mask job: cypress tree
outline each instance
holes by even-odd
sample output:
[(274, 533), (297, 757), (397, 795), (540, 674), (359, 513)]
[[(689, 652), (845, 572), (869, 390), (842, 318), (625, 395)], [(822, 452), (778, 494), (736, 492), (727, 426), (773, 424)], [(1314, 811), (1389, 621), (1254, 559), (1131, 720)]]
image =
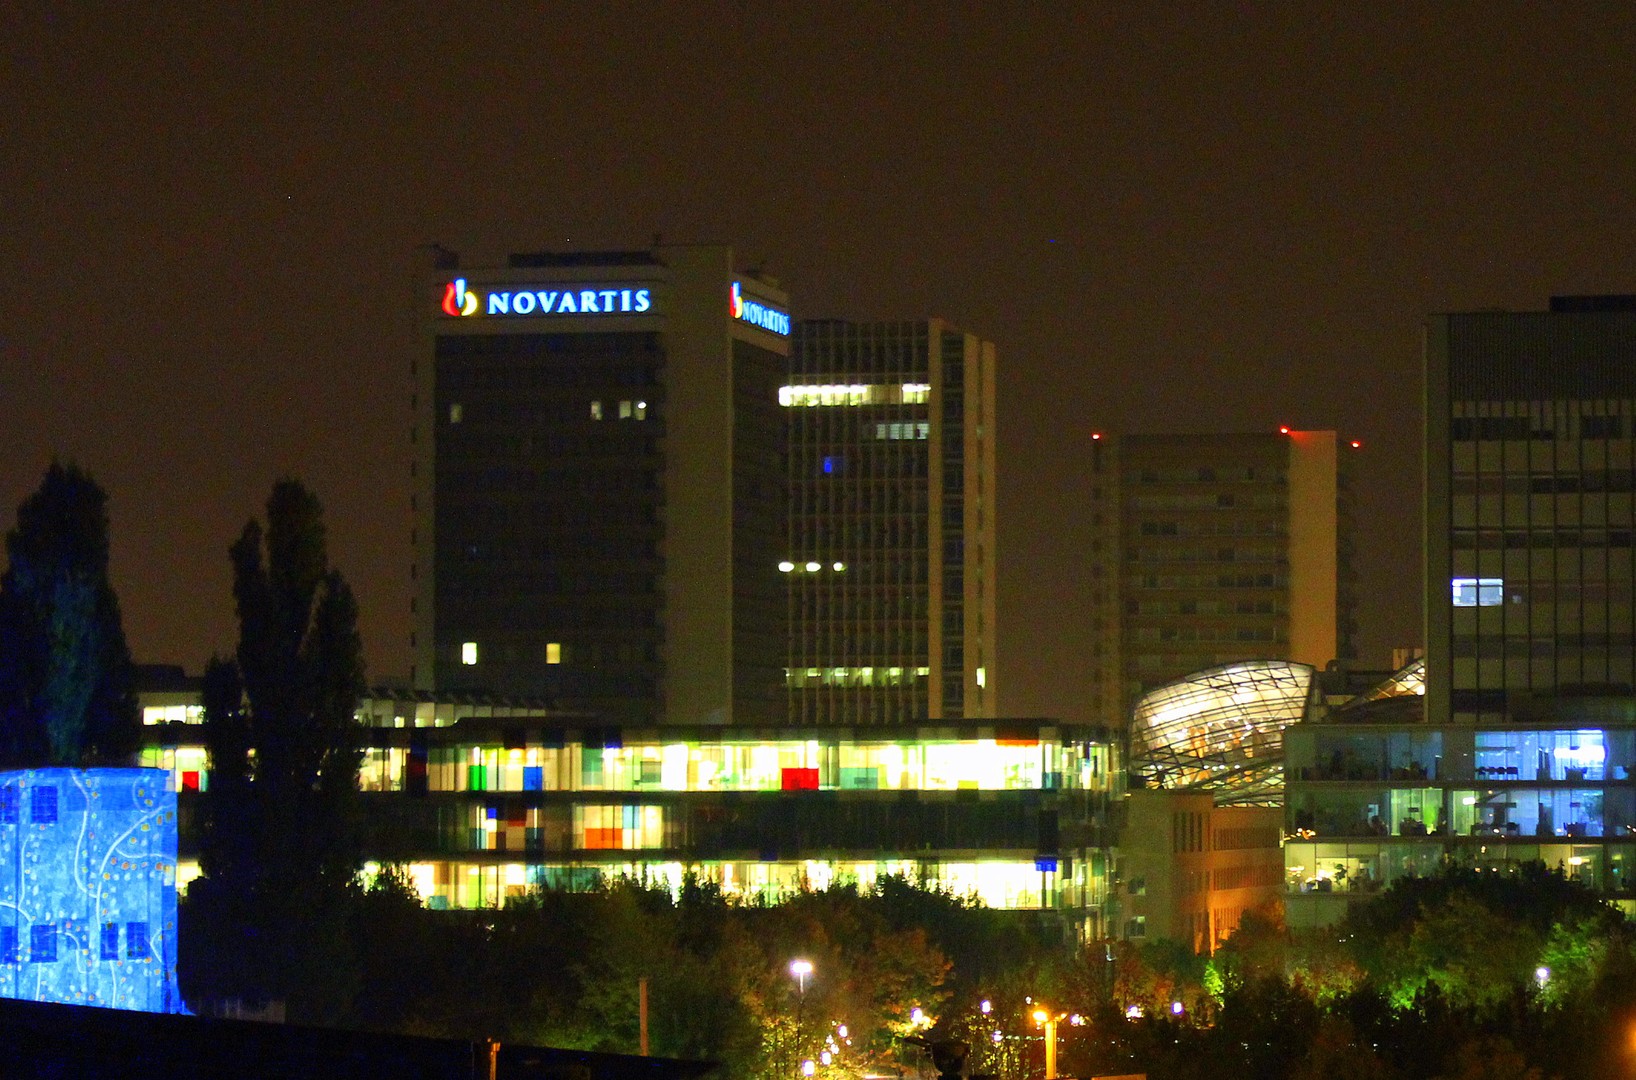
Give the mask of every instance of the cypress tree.
[(252, 519), (230, 549), (240, 634), (235, 661), (213, 660), (206, 679), (205, 724), (211, 763), (211, 791), (206, 795), (199, 898), (202, 929), (238, 960), (216, 955), (205, 959), (196, 988), (213, 997), (287, 1001), (292, 1019), (332, 1020), (348, 1003), (352, 964), (343, 939), (361, 862), (357, 805), (361, 739), (353, 714), (364, 683), (356, 604), (343, 576), (329, 566), (321, 504), (297, 481), (285, 479), (276, 484), (267, 504), (266, 528)]

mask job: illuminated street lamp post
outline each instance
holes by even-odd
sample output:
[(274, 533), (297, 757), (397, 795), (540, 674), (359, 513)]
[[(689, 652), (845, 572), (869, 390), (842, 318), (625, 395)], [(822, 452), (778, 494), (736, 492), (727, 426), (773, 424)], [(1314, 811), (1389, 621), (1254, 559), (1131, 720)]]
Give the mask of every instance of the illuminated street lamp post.
[(1032, 1015), (1036, 1023), (1044, 1028), (1045, 1058), (1045, 1080), (1056, 1080), (1057, 1075), (1056, 1060), (1056, 1030), (1058, 1016), (1044, 1009), (1036, 1008)]
[[(795, 1038), (798, 1047), (800, 1042), (803, 1017), (806, 980), (813, 972), (814, 968), (811, 962), (805, 959), (797, 958), (791, 962), (789, 970), (798, 981), (798, 1001), (795, 1019)], [(813, 1076), (812, 1062), (809, 1060), (802, 1063), (801, 1072), (803, 1076)]]

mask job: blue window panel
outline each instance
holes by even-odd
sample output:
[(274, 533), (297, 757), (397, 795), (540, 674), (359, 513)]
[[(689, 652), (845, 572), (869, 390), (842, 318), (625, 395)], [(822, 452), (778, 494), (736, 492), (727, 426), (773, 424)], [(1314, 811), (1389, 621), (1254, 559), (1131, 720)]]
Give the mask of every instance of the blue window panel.
[(31, 929), (31, 938), (30, 961), (34, 963), (54, 963), (57, 958), (57, 937), (55, 924), (36, 924)]
[(119, 942), (119, 929), (117, 923), (109, 922), (102, 925), (100, 939), (100, 958), (104, 960), (116, 960), (120, 959)]
[(126, 958), (130, 960), (146, 960), (152, 955), (148, 940), (148, 924), (144, 921), (128, 921), (126, 925)]
[(525, 766), (523, 770), (523, 791), (536, 791), (543, 790), (543, 767), (531, 767)]
[(55, 824), (58, 819), (58, 793), (55, 785), (42, 785), (31, 788), (31, 820), (36, 824)]
[(1058, 860), (1056, 857), (1044, 856), (1038, 856), (1035, 861), (1035, 867), (1038, 872), (1055, 872), (1058, 868)]
[(490, 805), (485, 808), (485, 815), (488, 820), (498, 820), (499, 813), (499, 809), (498, 805)]
[(0, 928), (0, 963), (14, 964), (18, 962), (18, 948), (19, 942), (17, 926), (5, 926)]
[(0, 824), (18, 824), (18, 787), (13, 784), (7, 784), (0, 788)]

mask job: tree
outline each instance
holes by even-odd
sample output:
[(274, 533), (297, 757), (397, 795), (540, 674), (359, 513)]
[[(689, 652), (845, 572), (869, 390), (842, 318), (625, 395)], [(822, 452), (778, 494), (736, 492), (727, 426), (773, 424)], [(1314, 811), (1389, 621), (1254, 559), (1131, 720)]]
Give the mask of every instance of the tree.
[(333, 1019), (348, 1005), (353, 968), (346, 954), (347, 918), (356, 894), (360, 854), (358, 788), (361, 742), (353, 714), (364, 684), (356, 605), (344, 578), (328, 564), (321, 504), (298, 481), (277, 482), (267, 502), (267, 526), (251, 520), (230, 550), (240, 631), (236, 661), (215, 660), (207, 674), (205, 730), (213, 775), (201, 852), (203, 883), (200, 924), (227, 936), (215, 944), (243, 959), (237, 967), (214, 962), (198, 988), (212, 996), (286, 1000), (293, 1019)]
[(140, 722), (132, 686), (132, 667), (117, 598), (108, 579), (109, 533), (106, 495), (92, 478), (76, 466), (53, 462), (39, 489), (19, 506), (16, 526), (7, 536), (8, 569), (0, 580), (0, 763), (15, 766), (128, 763), (138, 744)]

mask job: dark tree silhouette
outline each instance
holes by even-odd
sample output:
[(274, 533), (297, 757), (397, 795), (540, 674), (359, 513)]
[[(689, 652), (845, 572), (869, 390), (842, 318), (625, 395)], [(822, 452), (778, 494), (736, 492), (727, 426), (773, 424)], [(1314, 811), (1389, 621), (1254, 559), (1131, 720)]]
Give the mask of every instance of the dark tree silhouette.
[(72, 765), (99, 763), (129, 764), (138, 744), (140, 722), (132, 685), (132, 667), (116, 596), (108, 580), (109, 530), (106, 495), (93, 479), (76, 466), (53, 462), (37, 491), (19, 505), (16, 527), (7, 534), (8, 567), (0, 582), (0, 764), (11, 766)]
[(206, 796), (200, 879), (189, 893), (204, 947), (194, 953), (192, 992), (214, 998), (286, 1001), (292, 1019), (330, 1020), (347, 1007), (345, 938), (359, 865), (358, 771), (362, 746), (353, 713), (364, 684), (356, 605), (344, 578), (329, 566), (320, 502), (298, 482), (283, 479), (268, 499), (266, 529), (252, 519), (231, 549), (240, 633), (236, 662), (216, 659), (207, 671), (205, 693), (206, 739), (211, 761), (211, 789)]

